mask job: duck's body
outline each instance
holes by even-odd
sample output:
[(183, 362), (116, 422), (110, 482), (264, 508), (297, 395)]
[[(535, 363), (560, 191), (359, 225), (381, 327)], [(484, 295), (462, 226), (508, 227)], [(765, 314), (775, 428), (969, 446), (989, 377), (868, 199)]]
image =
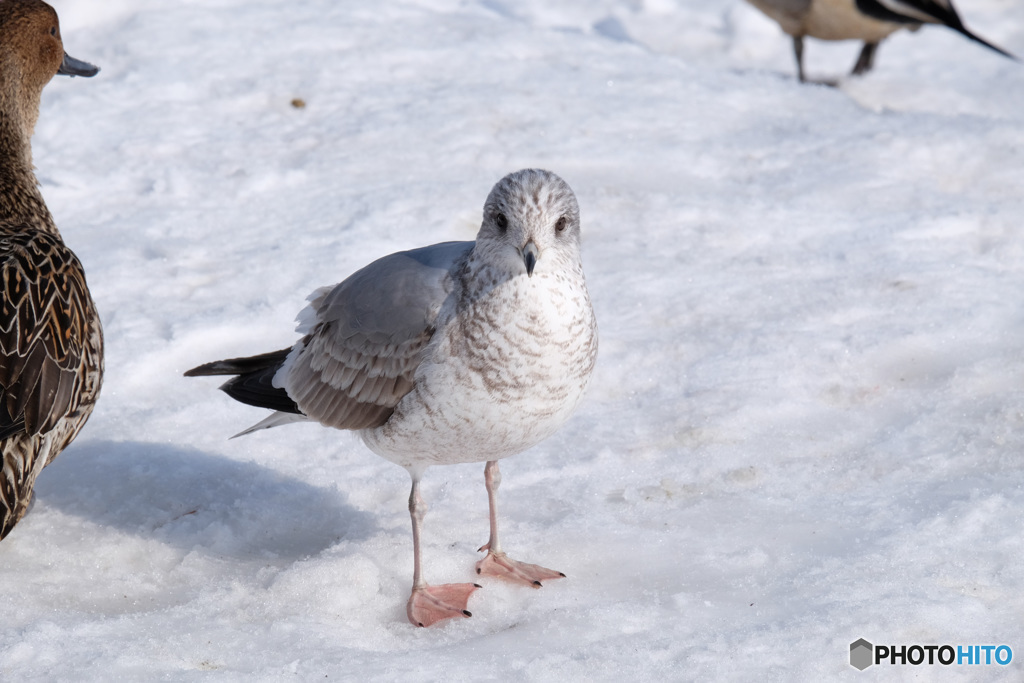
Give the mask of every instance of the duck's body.
[(100, 388), (103, 369), (102, 334), (99, 318), (87, 287), (81, 263), (65, 245), (38, 188), (32, 168), (30, 140), (36, 122), (42, 88), (57, 73), (88, 76), (95, 73), (95, 68), (64, 55), (55, 12), (47, 4), (34, 0), (4, 0), (0, 2), (0, 295), (0, 453), (3, 459), (0, 480), (0, 539), (4, 538), (26, 513), (37, 476), (77, 435), (93, 410)]
[(301, 316), (300, 332), (305, 335), (293, 348), (256, 357), (215, 362), (190, 370), (187, 375), (236, 374), (222, 389), (238, 400), (279, 411), (246, 432), (300, 420), (312, 420), (337, 428), (358, 430), (367, 446), (377, 454), (408, 469), (414, 483), (410, 497), (414, 545), (414, 581), (408, 609), (409, 620), (420, 626), (463, 614), (474, 584), (427, 585), (421, 576), (419, 535), (425, 507), (418, 493), (419, 480), (428, 466), (486, 461), (485, 480), (490, 500), (491, 535), (476, 571), (538, 586), (541, 580), (561, 577), (561, 573), (506, 558), (498, 543), (496, 493), (500, 479), (497, 461), (525, 450), (553, 433), (576, 409), (594, 366), (597, 350), (596, 324), (584, 280), (579, 251), (579, 210), (571, 190), (560, 178), (546, 171), (528, 170), (509, 175), (495, 186), (485, 205), (483, 224), (475, 242), (451, 242), (393, 254), (372, 263), (333, 288), (321, 289)]
[(1005, 56), (1014, 58), (1011, 54), (981, 38), (967, 29), (949, 0), (747, 0), (754, 6), (778, 23), (783, 30), (793, 38), (794, 51), (800, 82), (806, 81), (803, 63), (803, 38), (808, 37), (829, 41), (848, 40), (861, 40), (864, 45), (851, 73), (857, 75), (865, 73), (873, 68), (874, 59), (879, 43), (893, 33), (901, 29), (915, 31), (927, 23), (944, 25)]

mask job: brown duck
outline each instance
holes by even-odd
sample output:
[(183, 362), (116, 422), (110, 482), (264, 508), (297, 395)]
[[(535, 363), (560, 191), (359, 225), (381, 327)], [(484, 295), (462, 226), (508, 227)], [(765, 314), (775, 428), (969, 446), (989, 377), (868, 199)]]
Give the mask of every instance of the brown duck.
[(42, 90), (55, 74), (93, 76), (98, 68), (64, 54), (56, 11), (41, 0), (0, 0), (0, 296), (0, 453), (3, 459), (0, 480), (0, 539), (4, 538), (27, 512), (37, 476), (74, 439), (91, 414), (100, 389), (103, 367), (101, 325), (78, 258), (66, 247), (41, 196), (33, 170), (30, 141), (38, 115)]

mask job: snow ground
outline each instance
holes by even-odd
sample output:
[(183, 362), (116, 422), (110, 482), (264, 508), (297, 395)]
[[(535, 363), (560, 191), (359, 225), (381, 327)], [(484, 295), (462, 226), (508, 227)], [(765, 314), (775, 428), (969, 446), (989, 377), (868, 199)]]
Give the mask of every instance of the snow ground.
[[(1024, 648), (1024, 352), (1024, 68), (941, 28), (894, 36), (880, 48), (876, 72), (833, 89), (795, 84), (789, 42), (776, 26), (740, 0), (409, 0), (402, 2), (224, 0), (64, 0), (57, 3), (68, 52), (103, 67), (97, 79), (56, 79), (48, 89), (33, 145), (43, 192), (68, 242), (85, 264), (107, 333), (107, 376), (102, 400), (85, 432), (39, 479), (35, 509), (0, 547), (0, 678), (7, 680), (634, 680), (1020, 679)], [(551, 440), (503, 464), (503, 532), (510, 553), (569, 574), (537, 591), (489, 583), (470, 600), (473, 618), (430, 629), (412, 629), (403, 617), (412, 566), (405, 472), (373, 455), (351, 435), (302, 424), (227, 441), (263, 415), (180, 373), (203, 361), (288, 347), (305, 295), (386, 253), (440, 241), (473, 238), (486, 193), (503, 174), (529, 165), (550, 168), (575, 187), (583, 212), (584, 260), (601, 330), (601, 355), (592, 387), (577, 416)], [(482, 465), (431, 469), (425, 480), (427, 573), (433, 582), (468, 580), (487, 530)], [(1009, 644), (1016, 654), (1009, 667), (878, 667), (860, 674), (847, 663), (849, 643), (863, 636), (874, 643)], [(1024, 55), (1024, 6), (1013, 0), (959, 0), (966, 24), (1005, 48)], [(858, 45), (809, 43), (810, 72), (835, 76), (851, 66)]]

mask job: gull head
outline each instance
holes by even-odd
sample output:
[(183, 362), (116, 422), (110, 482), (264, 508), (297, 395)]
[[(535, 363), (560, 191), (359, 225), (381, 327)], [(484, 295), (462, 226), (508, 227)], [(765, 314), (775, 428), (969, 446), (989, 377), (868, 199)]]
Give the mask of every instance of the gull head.
[(555, 273), (565, 268), (579, 268), (580, 238), (579, 207), (574, 193), (565, 181), (550, 171), (534, 169), (525, 169), (507, 175), (494, 186), (485, 203), (481, 228), (477, 236), (477, 251), (486, 256), (488, 263), (499, 268), (512, 277), (519, 275), (532, 277), (536, 274)]

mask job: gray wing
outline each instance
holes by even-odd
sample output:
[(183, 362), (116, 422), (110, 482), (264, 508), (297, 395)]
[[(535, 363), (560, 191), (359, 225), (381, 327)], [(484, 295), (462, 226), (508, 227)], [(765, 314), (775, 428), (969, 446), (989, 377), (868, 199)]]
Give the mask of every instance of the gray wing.
[(284, 388), (305, 415), (325, 425), (343, 429), (364, 429), (385, 423), (400, 399), (412, 389), (415, 371), (434, 332), (437, 315), (451, 288), (451, 274), (464, 263), (475, 242), (449, 242), (386, 256), (361, 269), (335, 287), (322, 289), (313, 295), (310, 306), (300, 316), (299, 331), (307, 334), (292, 350), (273, 383)]

